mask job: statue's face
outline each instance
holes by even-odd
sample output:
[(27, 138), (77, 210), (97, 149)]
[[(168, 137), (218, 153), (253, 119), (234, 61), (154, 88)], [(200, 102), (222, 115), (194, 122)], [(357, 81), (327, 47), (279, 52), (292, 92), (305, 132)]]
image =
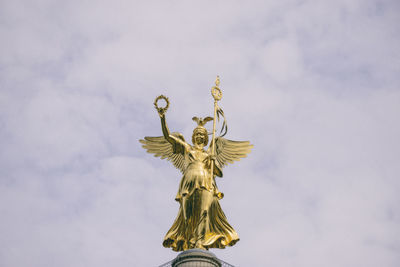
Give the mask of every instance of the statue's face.
[(194, 143), (200, 145), (200, 144), (205, 145), (206, 139), (206, 135), (202, 132), (198, 131), (193, 134)]

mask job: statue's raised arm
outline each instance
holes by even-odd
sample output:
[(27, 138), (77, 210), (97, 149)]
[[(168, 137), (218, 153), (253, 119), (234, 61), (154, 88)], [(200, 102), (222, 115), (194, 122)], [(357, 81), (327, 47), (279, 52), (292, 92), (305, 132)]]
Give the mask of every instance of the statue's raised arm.
[[(170, 133), (167, 125), (165, 117), (165, 113), (168, 108), (169, 104), (168, 98), (161, 96), (157, 97), (154, 103), (161, 120), (161, 124), (163, 136), (155, 137), (146, 137), (144, 139), (138, 140), (143, 144), (143, 148), (147, 149), (147, 153), (153, 153), (155, 157), (159, 157), (162, 159), (166, 159), (172, 162), (175, 167), (184, 173), (185, 163), (185, 151), (191, 146), (186, 143), (184, 138), (181, 133)], [(167, 103), (166, 107), (162, 108), (157, 106), (157, 101), (160, 99), (164, 99)]]

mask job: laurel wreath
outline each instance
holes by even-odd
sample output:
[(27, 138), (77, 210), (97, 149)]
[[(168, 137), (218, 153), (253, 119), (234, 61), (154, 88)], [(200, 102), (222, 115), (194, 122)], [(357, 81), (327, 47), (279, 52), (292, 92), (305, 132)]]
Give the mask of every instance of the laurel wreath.
[[(164, 115), (167, 110), (169, 107), (169, 100), (166, 96), (162, 95), (161, 95), (157, 97), (154, 102), (154, 105), (156, 109), (160, 115)], [(158, 101), (160, 100), (162, 99), (166, 102), (166, 106), (164, 107), (159, 107), (158, 105)]]

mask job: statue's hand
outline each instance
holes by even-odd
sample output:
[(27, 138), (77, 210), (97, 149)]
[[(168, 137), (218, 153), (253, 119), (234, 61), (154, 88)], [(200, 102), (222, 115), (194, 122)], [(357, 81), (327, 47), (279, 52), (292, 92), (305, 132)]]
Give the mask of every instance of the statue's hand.
[(215, 163), (216, 157), (215, 155), (208, 155), (210, 156), (206, 156), (208, 157), (206, 158), (209, 165), (211, 164), (211, 161), (214, 161)]
[(164, 118), (165, 116), (166, 109), (164, 108), (157, 108), (157, 111), (160, 118)]

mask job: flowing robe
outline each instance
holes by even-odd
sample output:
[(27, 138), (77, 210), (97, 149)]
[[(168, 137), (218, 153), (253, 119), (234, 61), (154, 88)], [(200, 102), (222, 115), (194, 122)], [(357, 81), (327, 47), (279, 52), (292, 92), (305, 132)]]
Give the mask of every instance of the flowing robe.
[[(165, 236), (163, 244), (164, 247), (170, 247), (176, 251), (181, 251), (194, 248), (201, 248), (205, 249), (212, 248), (223, 248), (234, 245), (239, 239), (238, 235), (228, 222), (226, 217), (220, 206), (219, 201), (223, 196), (218, 190), (213, 176), (210, 175), (210, 168), (207, 151), (191, 148), (185, 151), (185, 158), (188, 165), (181, 180), (178, 192), (175, 199), (180, 203), (179, 212), (172, 226)], [(215, 167), (215, 172), (220, 172), (219, 168)]]

